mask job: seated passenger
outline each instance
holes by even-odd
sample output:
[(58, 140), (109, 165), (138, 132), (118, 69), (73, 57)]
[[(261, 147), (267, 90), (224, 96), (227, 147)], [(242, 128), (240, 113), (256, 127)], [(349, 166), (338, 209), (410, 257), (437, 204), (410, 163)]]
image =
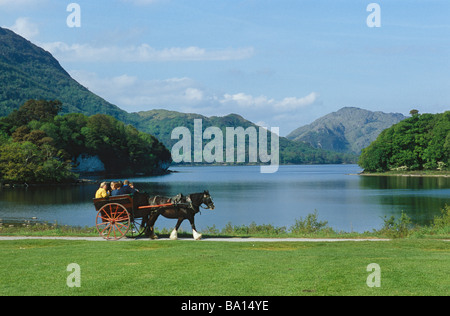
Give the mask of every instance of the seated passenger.
[(101, 198), (106, 198), (108, 196), (107, 189), (108, 186), (106, 182), (102, 182), (100, 185), (100, 186), (95, 195), (95, 197), (96, 199)]
[(109, 183), (108, 188), (108, 193), (111, 197), (112, 194), (113, 189), (114, 191), (114, 184), (115, 182), (113, 181)]
[(111, 194), (112, 196), (116, 196), (121, 195), (119, 191), (120, 191), (121, 187), (121, 183), (119, 182), (113, 182), (112, 186), (112, 190)]
[(139, 192), (139, 190), (135, 188), (133, 183), (131, 181), (129, 184), (130, 188), (136, 190), (134, 191)]
[(136, 192), (137, 191), (129, 186), (130, 182), (127, 180), (125, 180), (123, 185), (119, 190), (118, 195), (121, 195), (132, 194)]

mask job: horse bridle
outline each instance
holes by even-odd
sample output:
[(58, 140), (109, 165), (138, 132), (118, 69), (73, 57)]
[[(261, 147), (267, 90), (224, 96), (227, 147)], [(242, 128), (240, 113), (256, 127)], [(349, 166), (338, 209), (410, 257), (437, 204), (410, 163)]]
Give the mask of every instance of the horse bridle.
[[(207, 210), (211, 209), (210, 206), (209, 206), (202, 200), (201, 204), (198, 206), (201, 208)], [(186, 196), (186, 200), (189, 204), (189, 207), (194, 210), (194, 207), (191, 199), (190, 196)], [(203, 207), (203, 203), (205, 206), (207, 207)], [(212, 200), (211, 201), (212, 203)]]
[[(207, 204), (203, 203), (198, 207), (201, 207), (202, 209), (209, 210), (211, 209)], [(206, 207), (203, 207), (202, 204), (205, 204)]]

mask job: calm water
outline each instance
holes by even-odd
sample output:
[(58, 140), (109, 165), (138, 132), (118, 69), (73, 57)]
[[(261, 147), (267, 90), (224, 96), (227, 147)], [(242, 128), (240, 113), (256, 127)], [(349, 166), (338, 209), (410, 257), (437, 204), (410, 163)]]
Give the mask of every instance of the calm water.
[[(450, 178), (370, 177), (351, 175), (362, 171), (357, 165), (325, 165), (323, 166), (281, 166), (277, 174), (260, 174), (260, 166), (206, 167), (185, 167), (171, 168), (179, 172), (164, 176), (131, 179), (140, 190), (153, 194), (173, 196), (181, 192), (185, 194), (210, 191), (216, 206), (215, 211), (203, 210), (201, 215), (196, 215), (196, 223), (199, 230), (214, 225), (222, 229), (229, 221), (234, 225), (247, 225), (252, 222), (290, 227), (298, 219), (318, 210), (319, 220), (328, 221), (329, 225), (337, 230), (361, 232), (380, 228), (383, 223), (382, 217), (394, 215), (399, 217), (403, 209), (417, 224), (428, 224), (445, 204), (450, 204)], [(57, 222), (61, 224), (76, 226), (94, 226), (96, 213), (91, 201), (98, 185), (74, 186), (0, 190), (0, 217), (4, 222), (35, 218), (39, 221)], [(158, 228), (172, 228), (177, 221), (160, 218), (156, 224)], [(190, 229), (187, 222), (182, 227), (186, 230)]]

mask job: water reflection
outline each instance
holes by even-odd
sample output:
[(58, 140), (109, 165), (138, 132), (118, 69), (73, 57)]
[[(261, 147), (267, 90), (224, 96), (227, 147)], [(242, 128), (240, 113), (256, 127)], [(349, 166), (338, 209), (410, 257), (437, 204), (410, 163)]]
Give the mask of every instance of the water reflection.
[(0, 191), (1, 202), (11, 203), (13, 204), (17, 203), (27, 205), (50, 205), (52, 206), (60, 204), (76, 204), (81, 202), (87, 196), (92, 195), (92, 191), (97, 189), (97, 185), (62, 185), (60, 186), (47, 186), (39, 187), (17, 188), (5, 188)]
[(409, 217), (413, 219), (414, 223), (421, 225), (428, 225), (435, 216), (440, 215), (440, 211), (445, 205), (449, 203), (450, 191), (450, 179), (442, 177), (392, 177), (364, 176), (360, 178), (360, 185), (361, 189), (367, 190), (367, 203), (383, 206), (381, 208), (382, 216), (389, 216), (394, 215), (399, 217), (402, 211), (405, 211)]
[(364, 189), (393, 189), (400, 190), (398, 189), (419, 190), (440, 189), (444, 189), (449, 188), (450, 178), (446, 177), (421, 177), (399, 176), (398, 177), (392, 176), (360, 176), (360, 187)]

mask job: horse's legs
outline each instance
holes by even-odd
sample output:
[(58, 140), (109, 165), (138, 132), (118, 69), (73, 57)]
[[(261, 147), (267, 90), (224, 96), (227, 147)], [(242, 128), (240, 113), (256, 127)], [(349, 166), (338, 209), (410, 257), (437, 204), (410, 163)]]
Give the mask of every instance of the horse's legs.
[(181, 224), (184, 220), (184, 218), (180, 217), (178, 220), (178, 221), (174, 229), (170, 235), (170, 239), (173, 240), (177, 240), (178, 238), (177, 232)]
[(158, 239), (158, 237), (159, 236), (155, 235), (154, 229), (154, 225), (156, 221), (160, 214), (158, 213), (151, 215), (149, 220), (148, 223), (146, 230), (146, 235), (147, 235), (152, 239)]
[(145, 225), (144, 234), (145, 237), (149, 238), (150, 236), (149, 222), (149, 215), (144, 215), (146, 216), (143, 216), (142, 220), (142, 224)]
[(193, 232), (193, 238), (196, 240), (200, 240), (202, 238), (202, 234), (198, 233), (196, 229), (194, 220), (194, 216), (192, 215), (193, 216), (189, 216), (189, 218), (188, 218), (190, 222)]

